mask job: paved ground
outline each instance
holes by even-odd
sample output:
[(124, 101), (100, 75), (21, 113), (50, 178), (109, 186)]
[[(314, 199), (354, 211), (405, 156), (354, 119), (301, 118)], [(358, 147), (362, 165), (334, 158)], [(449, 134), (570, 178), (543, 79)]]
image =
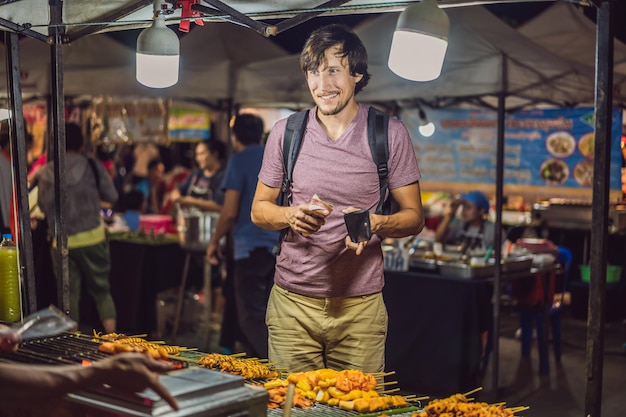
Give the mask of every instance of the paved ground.
[[(562, 320), (563, 338), (563, 352), (561, 365), (556, 364), (551, 351), (550, 375), (542, 378), (538, 374), (538, 356), (534, 345), (530, 360), (520, 359), (520, 343), (514, 336), (517, 325), (517, 316), (513, 313), (504, 313), (501, 317), (499, 400), (506, 401), (508, 406), (527, 405), (530, 409), (520, 414), (526, 417), (585, 417), (586, 365), (586, 321), (569, 318), (566, 311)], [(620, 417), (626, 415), (626, 356), (625, 351), (626, 329), (621, 322), (606, 323), (605, 332), (605, 350), (603, 372), (601, 417)], [(484, 382), (485, 391), (491, 391), (491, 368), (488, 368)]]

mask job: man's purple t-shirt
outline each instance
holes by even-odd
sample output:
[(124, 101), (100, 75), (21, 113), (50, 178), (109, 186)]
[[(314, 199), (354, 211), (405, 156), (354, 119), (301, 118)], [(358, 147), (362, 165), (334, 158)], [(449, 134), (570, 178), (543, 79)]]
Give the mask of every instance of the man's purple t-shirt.
[[(348, 297), (372, 294), (381, 291), (384, 283), (382, 250), (379, 237), (374, 235), (362, 254), (357, 256), (353, 250), (346, 250), (344, 242), (347, 232), (343, 218), (342, 210), (350, 206), (366, 209), (374, 213), (380, 198), (379, 180), (368, 142), (367, 129), (367, 119), (368, 107), (360, 104), (358, 114), (348, 128), (338, 140), (332, 141), (316, 119), (316, 107), (310, 111), (307, 127), (298, 158), (294, 166), (292, 190), (292, 205), (308, 203), (314, 194), (334, 205), (334, 210), (318, 232), (306, 238), (289, 230), (282, 244), (276, 267), (275, 283), (284, 289), (303, 295), (314, 297)], [(420, 173), (409, 133), (402, 122), (389, 118), (388, 138), (390, 151), (388, 182), (389, 188), (393, 189), (414, 183), (420, 179)], [(262, 166), (259, 176), (261, 182), (272, 188), (280, 188), (283, 179), (282, 156), (283, 135), (287, 121), (283, 119), (274, 124), (267, 141)]]

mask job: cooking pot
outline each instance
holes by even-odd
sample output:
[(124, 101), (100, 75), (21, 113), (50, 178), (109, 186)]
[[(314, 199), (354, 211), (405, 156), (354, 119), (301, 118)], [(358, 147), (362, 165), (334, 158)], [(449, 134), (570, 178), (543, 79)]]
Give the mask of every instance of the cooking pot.
[(202, 251), (206, 249), (214, 233), (217, 222), (219, 218), (219, 213), (213, 212), (204, 212), (194, 208), (189, 209), (179, 209), (177, 215), (177, 230), (179, 237), (179, 242), (184, 249)]

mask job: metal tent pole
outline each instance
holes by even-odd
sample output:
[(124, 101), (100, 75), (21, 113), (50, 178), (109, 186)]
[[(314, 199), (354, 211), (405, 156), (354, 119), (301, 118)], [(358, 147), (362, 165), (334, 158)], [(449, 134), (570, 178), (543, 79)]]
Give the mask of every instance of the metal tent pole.
[(609, 191), (613, 91), (613, 46), (614, 24), (612, 13), (615, 7), (613, 0), (598, 0), (596, 43), (595, 130), (592, 209), (591, 245), (590, 250), (590, 275), (588, 317), (587, 323), (585, 415), (592, 417), (601, 415), (604, 340), (606, 285), (605, 277), (607, 267)]

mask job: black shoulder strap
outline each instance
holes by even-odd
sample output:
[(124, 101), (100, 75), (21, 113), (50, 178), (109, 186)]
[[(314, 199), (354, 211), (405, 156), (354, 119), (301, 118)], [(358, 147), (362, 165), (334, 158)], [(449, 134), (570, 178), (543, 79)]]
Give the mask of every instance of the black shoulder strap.
[(293, 177), (293, 173), (294, 165), (298, 155), (308, 120), (309, 110), (303, 110), (289, 116), (287, 122), (283, 140), (283, 181), (277, 203), (282, 206), (288, 206), (291, 202), (291, 185)]
[[(278, 206), (289, 206), (291, 203), (291, 187), (294, 165), (298, 155), (308, 120), (309, 110), (302, 110), (289, 116), (287, 122), (283, 138), (283, 180), (277, 202)], [(288, 229), (281, 230), (279, 240), (273, 250), (274, 255), (279, 255), (282, 242), (284, 239)]]
[(388, 126), (389, 118), (387, 114), (378, 110), (370, 106), (368, 113), (368, 139), (373, 159), (377, 166), (377, 170), (379, 178), (380, 188), (380, 199), (376, 209), (376, 214), (389, 214), (391, 207), (391, 199), (387, 198), (388, 184), (387, 185), (389, 151), (388, 142)]
[(95, 178), (97, 188), (99, 191), (100, 184), (100, 180), (99, 173), (95, 164), (96, 162), (93, 158), (89, 157), (87, 159), (90, 166), (92, 170), (93, 174)]

